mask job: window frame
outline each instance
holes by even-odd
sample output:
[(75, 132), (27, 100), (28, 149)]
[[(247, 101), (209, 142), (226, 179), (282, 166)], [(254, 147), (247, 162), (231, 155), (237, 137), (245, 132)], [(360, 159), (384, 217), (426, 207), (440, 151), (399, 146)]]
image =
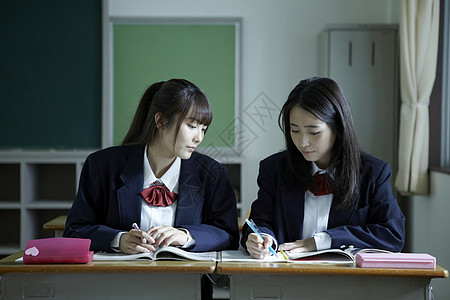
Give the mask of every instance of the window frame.
[(450, 174), (450, 88), (449, 84), (450, 76), (450, 40), (449, 36), (450, 32), (450, 0), (440, 0), (440, 15), (438, 57), (435, 82), (430, 99), (430, 131), (429, 154), (429, 166), (431, 170)]
[(447, 169), (450, 173), (450, 89), (449, 85), (450, 79), (450, 37), (449, 39), (450, 31), (450, 5), (449, 0), (442, 0), (441, 9), (443, 7), (441, 30), (443, 37), (443, 43), (441, 48), (443, 52), (442, 59), (442, 99), (442, 109), (441, 130), (442, 128), (441, 137), (441, 154), (440, 158), (441, 162), (441, 168)]

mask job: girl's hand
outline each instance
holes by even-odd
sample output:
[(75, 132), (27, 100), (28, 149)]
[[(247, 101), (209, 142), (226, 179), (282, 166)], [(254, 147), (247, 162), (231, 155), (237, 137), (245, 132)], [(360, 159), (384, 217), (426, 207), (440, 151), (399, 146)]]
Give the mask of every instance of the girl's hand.
[[(127, 254), (134, 254), (144, 252), (156, 251), (156, 248), (152, 245), (156, 242), (154, 240), (147, 232), (134, 229), (132, 229), (127, 233), (121, 234), (119, 245), (119, 250)], [(143, 239), (145, 239), (146, 243), (143, 242)]]
[(279, 250), (295, 252), (304, 252), (317, 251), (316, 246), (314, 238), (310, 238), (302, 240), (298, 240), (294, 242), (286, 243), (282, 244), (279, 246)]
[(273, 244), (273, 240), (271, 235), (264, 234), (264, 241), (258, 234), (254, 233), (251, 233), (251, 235), (250, 233), (246, 242), (247, 250), (250, 254), (252, 258), (258, 259), (262, 259), (267, 256), (271, 254), (268, 248)]
[(175, 228), (171, 226), (155, 226), (151, 228), (146, 232), (152, 237), (152, 239), (155, 241), (154, 246), (156, 249), (161, 246), (162, 247), (166, 247), (170, 245), (177, 246), (181, 246), (185, 245), (188, 241), (189, 237), (188, 236), (187, 230), (182, 230)]

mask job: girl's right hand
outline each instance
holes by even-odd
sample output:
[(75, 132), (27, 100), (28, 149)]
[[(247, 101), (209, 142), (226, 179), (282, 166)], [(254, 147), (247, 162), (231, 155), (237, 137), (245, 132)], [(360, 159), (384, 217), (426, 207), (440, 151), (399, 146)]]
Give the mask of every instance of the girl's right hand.
[[(144, 252), (157, 251), (153, 245), (155, 242), (153, 238), (146, 232), (141, 230), (131, 229), (130, 231), (121, 235), (119, 245), (119, 250), (126, 254), (134, 254)], [(145, 239), (146, 243), (143, 242), (143, 239)]]
[(252, 258), (258, 259), (262, 259), (271, 254), (268, 248), (273, 244), (273, 240), (271, 235), (264, 234), (264, 239), (262, 239), (259, 235), (255, 233), (250, 233), (246, 242), (247, 250), (250, 254)]

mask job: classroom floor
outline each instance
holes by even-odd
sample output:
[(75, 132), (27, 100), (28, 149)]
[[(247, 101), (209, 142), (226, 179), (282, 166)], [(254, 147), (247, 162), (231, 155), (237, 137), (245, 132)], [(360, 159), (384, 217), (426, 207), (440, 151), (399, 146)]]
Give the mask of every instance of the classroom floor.
[(230, 299), (230, 291), (229, 287), (227, 288), (220, 288), (216, 286), (213, 286), (213, 299), (222, 300), (226, 300)]

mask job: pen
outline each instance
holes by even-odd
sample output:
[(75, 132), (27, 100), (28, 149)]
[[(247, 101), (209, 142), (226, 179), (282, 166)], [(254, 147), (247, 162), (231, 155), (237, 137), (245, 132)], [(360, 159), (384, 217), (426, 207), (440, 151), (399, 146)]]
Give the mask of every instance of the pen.
[[(253, 221), (254, 220), (245, 219), (245, 220), (247, 224), (252, 230), (253, 232), (257, 234), (264, 240), (265, 240), (261, 233), (259, 229)], [(274, 249), (270, 246), (269, 245), (269, 250), (273, 255), (277, 255)]]
[(287, 256), (283, 250), (280, 251), (280, 252), (285, 260), (288, 261), (289, 260)]
[[(135, 223), (133, 223), (132, 226), (133, 229), (140, 230), (139, 226)], [(142, 238), (141, 240), (143, 243), (147, 243), (147, 242), (146, 238)]]

